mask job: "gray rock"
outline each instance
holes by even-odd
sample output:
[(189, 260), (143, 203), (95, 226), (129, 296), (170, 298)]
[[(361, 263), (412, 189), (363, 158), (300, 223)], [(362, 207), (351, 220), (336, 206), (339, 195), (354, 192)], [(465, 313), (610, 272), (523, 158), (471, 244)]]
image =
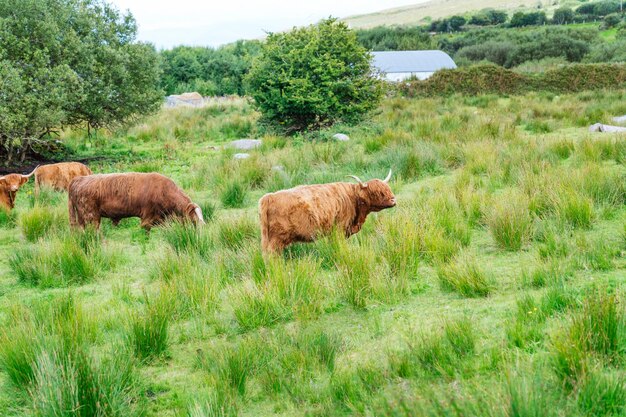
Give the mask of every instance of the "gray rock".
[(246, 159), (250, 157), (250, 154), (246, 153), (237, 153), (233, 155), (233, 159), (238, 159), (238, 160), (242, 159)]
[(165, 104), (166, 107), (176, 107), (185, 106), (198, 107), (202, 106), (204, 102), (204, 98), (199, 93), (195, 92), (185, 93), (178, 95), (171, 95), (166, 97)]
[(617, 123), (620, 124), (626, 124), (626, 115), (624, 115), (622, 116), (614, 117), (612, 120)]
[(262, 141), (258, 139), (241, 139), (230, 142), (229, 146), (234, 148), (236, 149), (245, 150), (249, 150), (257, 148), (261, 146), (262, 145)]
[(590, 132), (604, 132), (608, 133), (621, 132), (626, 132), (626, 127), (613, 126), (609, 125), (605, 125), (600, 123), (597, 123), (590, 126), (589, 129)]
[(333, 137), (335, 140), (342, 141), (349, 141), (350, 139), (351, 138), (347, 135), (342, 133), (336, 133), (338, 134), (334, 134)]

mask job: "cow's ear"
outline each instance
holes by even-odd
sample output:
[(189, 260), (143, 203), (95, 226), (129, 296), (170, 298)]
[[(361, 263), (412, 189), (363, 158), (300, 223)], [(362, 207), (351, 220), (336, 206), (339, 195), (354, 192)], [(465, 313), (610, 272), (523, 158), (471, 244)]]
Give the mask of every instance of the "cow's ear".
[(28, 181), (29, 177), (27, 176), (22, 176), (20, 181), (20, 185), (22, 185), (26, 183)]
[(189, 203), (186, 208), (186, 215), (190, 217), (192, 216), (195, 211), (196, 205), (193, 203)]
[(0, 177), (0, 185), (7, 185), (7, 183), (5, 177), (3, 176), (4, 177)]

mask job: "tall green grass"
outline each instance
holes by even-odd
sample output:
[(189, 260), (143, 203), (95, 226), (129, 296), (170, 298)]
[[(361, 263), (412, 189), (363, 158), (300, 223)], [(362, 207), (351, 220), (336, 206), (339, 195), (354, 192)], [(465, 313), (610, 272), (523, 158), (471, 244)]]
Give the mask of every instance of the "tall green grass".
[(97, 232), (88, 229), (84, 231), (77, 231), (46, 242), (42, 242), (37, 246), (26, 246), (15, 251), (9, 259), (9, 265), (21, 282), (45, 288), (64, 286), (87, 283), (104, 273), (113, 269), (122, 262), (122, 255), (114, 248), (102, 244)]
[(235, 317), (238, 323), (245, 331), (262, 326), (269, 326), (298, 317), (302, 318), (315, 317), (320, 313), (322, 306), (322, 297), (324, 290), (322, 283), (318, 281), (316, 275), (320, 267), (318, 262), (310, 258), (287, 261), (281, 258), (270, 258), (266, 260), (261, 259), (253, 265), (252, 279), (243, 282), (233, 293), (231, 297)]
[(492, 293), (495, 288), (494, 279), (482, 267), (478, 265), (476, 259), (468, 254), (462, 254), (456, 258), (450, 264), (440, 265), (437, 269), (437, 274), (441, 288), (445, 291), (456, 292), (465, 297), (485, 297)]
[(56, 228), (60, 228), (68, 224), (67, 213), (61, 211), (57, 209), (44, 206), (37, 205), (30, 210), (20, 215), (18, 220), (20, 228), (25, 238), (30, 242), (34, 242), (47, 235)]
[(487, 217), (487, 224), (492, 235), (498, 246), (506, 250), (518, 251), (530, 241), (532, 229), (532, 220), (528, 208), (529, 203), (527, 197), (520, 193), (505, 193), (493, 203), (491, 210)]
[(170, 316), (172, 312), (172, 307), (168, 298), (161, 296), (153, 298), (145, 295), (145, 305), (142, 311), (132, 313), (129, 317), (128, 327), (125, 336), (126, 342), (132, 353), (140, 360), (145, 361), (149, 361), (166, 354), (170, 341), (169, 332)]

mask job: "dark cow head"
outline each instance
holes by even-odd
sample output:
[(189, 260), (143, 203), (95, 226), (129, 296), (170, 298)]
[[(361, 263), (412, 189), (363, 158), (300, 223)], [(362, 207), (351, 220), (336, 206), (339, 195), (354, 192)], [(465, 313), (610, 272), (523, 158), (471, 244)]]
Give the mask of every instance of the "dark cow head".
[(9, 204), (7, 208), (11, 209), (14, 207), (15, 197), (17, 192), (21, 186), (25, 184), (35, 171), (34, 171), (27, 175), (15, 174), (9, 174), (0, 177), (0, 193), (2, 194), (2, 198), (0, 198), (4, 203), (5, 205)]
[(384, 180), (374, 179), (367, 182), (361, 181), (358, 177), (351, 175), (360, 185), (358, 192), (359, 203), (365, 207), (369, 212), (376, 212), (396, 206), (396, 198), (388, 184), (391, 177), (392, 171), (390, 170), (388, 175)]

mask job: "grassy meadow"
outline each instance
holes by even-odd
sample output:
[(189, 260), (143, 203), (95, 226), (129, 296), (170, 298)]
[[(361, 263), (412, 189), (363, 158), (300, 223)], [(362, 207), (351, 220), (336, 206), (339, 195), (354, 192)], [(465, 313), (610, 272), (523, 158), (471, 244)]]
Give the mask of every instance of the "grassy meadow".
[[(421, 99), (389, 98), (363, 123), (291, 138), (261, 134), (253, 108), (243, 100), (195, 109), (168, 109), (122, 132), (86, 139), (83, 132), (65, 132), (64, 141), (96, 172), (157, 171), (173, 178), (203, 209), (208, 224), (198, 229), (173, 222), (146, 235), (135, 218), (123, 220), (117, 228), (105, 219), (100, 233), (69, 231), (66, 196), (49, 190), (34, 198), (32, 181), (19, 192), (15, 211), (0, 214), (0, 416), (346, 416), (610, 416), (626, 414), (626, 180), (626, 136), (588, 132), (587, 126), (626, 113), (626, 90), (568, 95), (539, 94)], [(349, 173), (365, 179), (383, 178), (391, 167), (395, 173), (390, 184), (398, 199), (398, 207), (370, 215), (361, 233), (346, 240), (338, 235), (290, 248), (280, 257), (262, 257), (256, 201), (265, 193), (301, 184), (346, 181)], [(264, 144), (244, 160), (235, 160), (227, 141), (260, 136)], [(350, 134), (349, 142), (332, 141), (335, 132)]]

